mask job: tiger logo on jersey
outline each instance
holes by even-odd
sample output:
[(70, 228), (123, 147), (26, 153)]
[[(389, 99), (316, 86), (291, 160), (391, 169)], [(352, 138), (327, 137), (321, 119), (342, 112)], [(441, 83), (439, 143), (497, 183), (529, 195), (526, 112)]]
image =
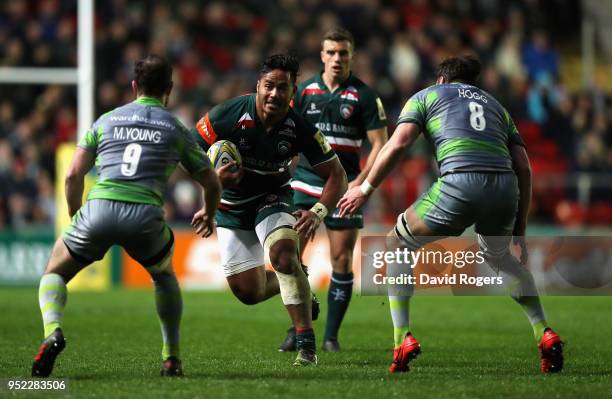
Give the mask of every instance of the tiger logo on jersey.
[(349, 119), (353, 113), (354, 109), (354, 106), (349, 104), (342, 104), (340, 107), (340, 112), (341, 116), (345, 119)]

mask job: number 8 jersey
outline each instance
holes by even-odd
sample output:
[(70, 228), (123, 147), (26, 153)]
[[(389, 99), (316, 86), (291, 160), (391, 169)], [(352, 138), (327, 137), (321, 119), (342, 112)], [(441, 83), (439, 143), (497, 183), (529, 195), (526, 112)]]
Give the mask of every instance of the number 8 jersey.
[(507, 111), (491, 95), (475, 86), (459, 83), (450, 83), (431, 86), (417, 93), (409, 99), (403, 108), (398, 119), (398, 124), (409, 122), (419, 125), (426, 139), (433, 144), (441, 176), (449, 173), (470, 171), (475, 172), (513, 172), (509, 148), (511, 144), (525, 145)]
[(87, 199), (104, 199), (161, 206), (163, 202), (162, 194), (168, 179), (180, 162), (191, 175), (212, 167), (206, 154), (195, 142), (191, 134), (157, 99), (141, 96), (136, 101), (115, 109), (101, 116), (86, 133), (78, 144), (81, 148), (95, 153), (98, 172), (98, 180), (90, 192)]

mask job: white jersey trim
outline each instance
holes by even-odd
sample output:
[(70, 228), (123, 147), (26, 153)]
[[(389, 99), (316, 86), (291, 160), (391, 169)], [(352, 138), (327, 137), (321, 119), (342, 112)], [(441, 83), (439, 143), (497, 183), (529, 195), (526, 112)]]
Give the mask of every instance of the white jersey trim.
[(302, 181), (294, 180), (291, 183), (291, 187), (295, 190), (301, 191), (311, 195), (319, 196), (322, 194), (323, 188), (324, 187), (321, 187), (313, 186)]
[(329, 144), (334, 145), (339, 145), (360, 148), (362, 144), (362, 140), (361, 139), (355, 140), (346, 138), (342, 138), (331, 136), (326, 136), (327, 139)]

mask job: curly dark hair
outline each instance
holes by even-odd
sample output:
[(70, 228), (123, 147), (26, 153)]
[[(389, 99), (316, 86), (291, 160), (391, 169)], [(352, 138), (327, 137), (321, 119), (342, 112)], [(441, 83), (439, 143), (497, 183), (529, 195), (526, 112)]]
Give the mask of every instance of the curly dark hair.
[(278, 69), (289, 72), (292, 81), (295, 85), (299, 69), (299, 62), (297, 57), (291, 54), (275, 54), (266, 58), (261, 67), (260, 72), (260, 76), (266, 74), (275, 69)]
[(140, 92), (145, 95), (155, 96), (158, 97), (163, 95), (168, 89), (172, 82), (172, 67), (168, 61), (163, 57), (152, 53), (145, 58), (136, 62), (134, 69), (134, 79), (137, 83)]
[(481, 70), (481, 64), (478, 59), (471, 55), (466, 55), (464, 56), (447, 58), (439, 64), (437, 71), (437, 77), (444, 77), (446, 82), (459, 81), (472, 85), (475, 85)]

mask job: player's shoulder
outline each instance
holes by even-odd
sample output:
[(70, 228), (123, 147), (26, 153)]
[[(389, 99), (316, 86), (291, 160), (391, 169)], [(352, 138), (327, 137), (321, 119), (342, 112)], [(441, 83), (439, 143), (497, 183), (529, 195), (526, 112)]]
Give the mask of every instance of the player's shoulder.
[(209, 112), (209, 116), (211, 120), (226, 119), (231, 119), (236, 116), (240, 117), (243, 113), (255, 108), (255, 94), (251, 93), (229, 99), (213, 107)]
[(305, 80), (298, 84), (297, 89), (297, 94), (300, 96), (316, 95), (320, 94), (324, 94), (324, 88), (319, 73), (318, 73)]
[(317, 129), (308, 120), (293, 108), (290, 107), (288, 111), (287, 115), (283, 123), (285, 127), (286, 127), (299, 132), (313, 132)]
[(94, 126), (100, 126), (106, 124), (125, 122), (131, 120), (131, 116), (133, 115), (135, 110), (134, 103), (130, 102), (103, 113), (104, 114), (100, 115), (94, 123)]
[(361, 93), (376, 95), (375, 90), (364, 82), (358, 77), (352, 73), (351, 74), (346, 82), (347, 89), (353, 89)]

